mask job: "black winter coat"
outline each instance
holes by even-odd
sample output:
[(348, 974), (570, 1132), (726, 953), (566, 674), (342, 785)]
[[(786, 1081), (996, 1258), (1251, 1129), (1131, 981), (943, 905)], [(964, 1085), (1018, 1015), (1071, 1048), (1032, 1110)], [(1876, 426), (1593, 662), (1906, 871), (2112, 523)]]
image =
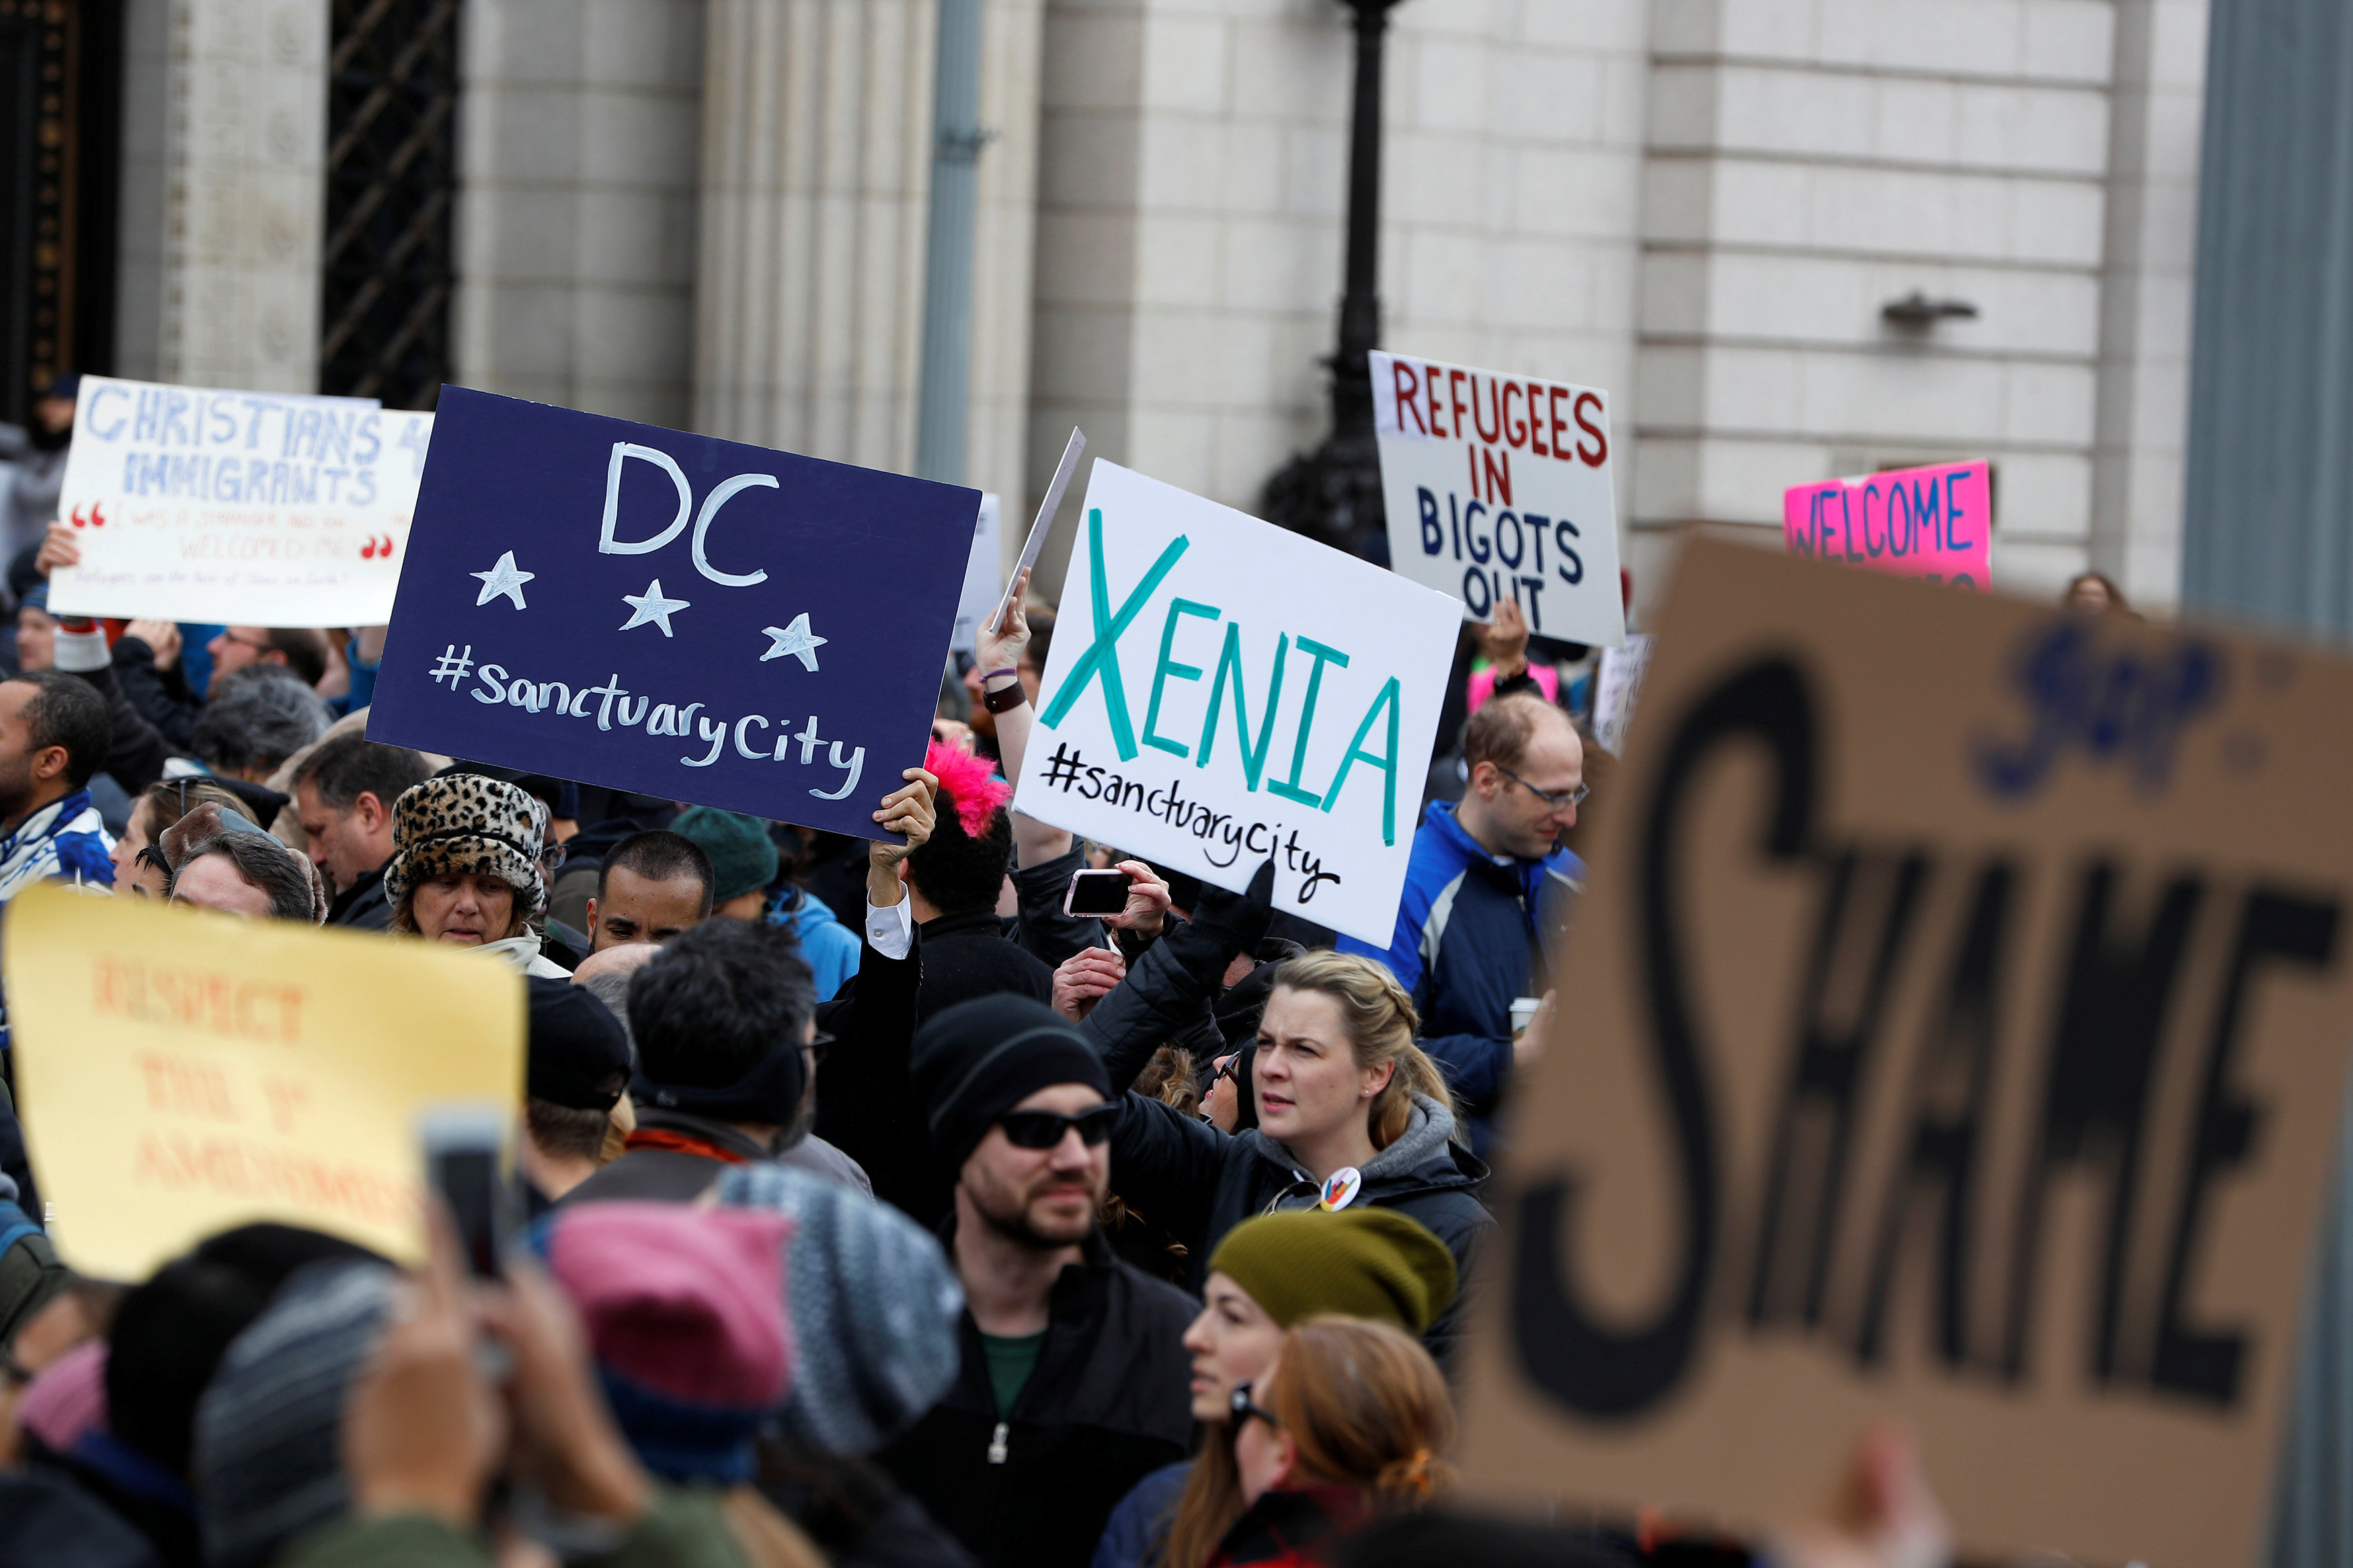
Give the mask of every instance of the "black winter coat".
[(111, 664), (116, 681), (127, 702), (160, 732), (164, 741), (175, 753), (185, 754), (190, 747), (195, 725), (203, 710), (203, 701), (189, 686), (182, 665), (176, 660), (167, 670), (158, 671), (153, 665), (154, 650), (143, 638), (127, 635), (117, 639), (111, 649)]
[(968, 1310), (960, 1319), (961, 1366), (952, 1388), (914, 1427), (875, 1457), (894, 1479), (989, 1568), (1085, 1568), (1113, 1506), (1147, 1473), (1184, 1458), (1192, 1429), (1189, 1357), (1180, 1342), (1198, 1306), (1180, 1291), (1116, 1260), (1099, 1234), (1086, 1242), (1084, 1261), (1066, 1268), (1051, 1290), (1049, 1328), (1034, 1370), (1007, 1417), (1000, 1421), (980, 1334)]
[(330, 909), (325, 924), (373, 931), (389, 931), (391, 915), (387, 893), (384, 883), (382, 867), (361, 877), (352, 887), (337, 896)]
[(1103, 922), (1095, 917), (1066, 915), (1060, 908), (1073, 873), (1085, 867), (1085, 845), (1076, 840), (1067, 852), (1029, 868), (1015, 867), (1010, 872), (1019, 902), (1017, 914), (1007, 934), (1051, 969), (1083, 949), (1108, 945), (1109, 938)]
[[(1192, 1264), (1188, 1284), (1198, 1293), (1218, 1242), (1240, 1221), (1273, 1210), (1312, 1207), (1320, 1197), (1320, 1183), (1297, 1166), (1284, 1147), (1253, 1127), (1230, 1136), (1160, 1101), (1127, 1092), (1112, 1141), (1111, 1186), (1128, 1204), (1167, 1227), (1187, 1245)], [(1494, 1222), (1476, 1195), (1489, 1173), (1486, 1165), (1451, 1141), (1452, 1114), (1436, 1101), (1419, 1095), (1405, 1133), (1361, 1170), (1362, 1184), (1355, 1203), (1395, 1209), (1427, 1226), (1455, 1255), (1459, 1280), (1467, 1283), (1476, 1246)], [(1463, 1299), (1459, 1292), (1454, 1304), (1425, 1335), (1425, 1342), (1444, 1365), (1459, 1331)]]
[(930, 1154), (927, 1129), (910, 1080), (909, 1063), (922, 978), (934, 959), (924, 928), (918, 926), (907, 957), (895, 961), (885, 958), (869, 943), (862, 944), (859, 973), (816, 1012), (817, 1027), (835, 1039), (818, 1072), (814, 1132), (865, 1168), (876, 1195), (928, 1226), (935, 1226), (947, 1206), (953, 1178), (942, 1176)]
[(917, 1024), (948, 1006), (980, 996), (1009, 992), (1051, 1005), (1053, 970), (1027, 949), (1004, 935), (1002, 922), (991, 908), (941, 914), (919, 926), (923, 956), (921, 984), (916, 1005)]

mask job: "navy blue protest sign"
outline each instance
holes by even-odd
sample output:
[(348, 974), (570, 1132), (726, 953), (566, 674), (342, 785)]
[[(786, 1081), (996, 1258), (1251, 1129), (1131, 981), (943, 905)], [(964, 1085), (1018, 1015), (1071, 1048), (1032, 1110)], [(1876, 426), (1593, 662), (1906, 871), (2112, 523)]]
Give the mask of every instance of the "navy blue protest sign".
[(977, 491), (448, 386), (441, 395), (367, 732), (376, 740), (874, 838), (875, 803), (923, 758), (980, 496)]

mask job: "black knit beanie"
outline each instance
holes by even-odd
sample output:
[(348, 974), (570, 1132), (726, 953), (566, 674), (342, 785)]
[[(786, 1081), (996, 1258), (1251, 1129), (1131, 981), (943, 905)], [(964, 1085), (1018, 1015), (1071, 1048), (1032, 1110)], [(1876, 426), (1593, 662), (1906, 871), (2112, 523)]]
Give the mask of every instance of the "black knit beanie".
[(528, 976), (527, 1092), (531, 1098), (562, 1107), (610, 1111), (632, 1068), (628, 1038), (612, 1010), (568, 980)]
[(999, 1116), (1038, 1090), (1055, 1084), (1083, 1083), (1110, 1099), (1110, 1083), (1100, 1058), (1076, 1028), (1039, 1001), (1011, 994), (997, 994), (957, 1004), (932, 1016), (917, 1033), (912, 1048), (911, 1079), (929, 1128), (934, 1152), (945, 1171), (957, 1171)]

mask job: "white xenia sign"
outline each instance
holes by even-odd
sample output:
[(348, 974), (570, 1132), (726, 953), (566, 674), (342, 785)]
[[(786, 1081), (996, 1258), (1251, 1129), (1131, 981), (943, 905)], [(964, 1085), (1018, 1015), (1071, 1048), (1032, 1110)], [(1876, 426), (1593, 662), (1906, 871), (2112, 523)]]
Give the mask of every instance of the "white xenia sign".
[(354, 626), (384, 624), (389, 618), (432, 426), (431, 414), (383, 410), (374, 399), (325, 397), (180, 387), (90, 375), (83, 378), (58, 512), (75, 530), (81, 563), (54, 574), (49, 605), (56, 613), (287, 626)]
[(1275, 908), (1385, 947), (1391, 939), (1461, 613), (1451, 600), (1356, 558), (1100, 459), (1091, 479), (1040, 696), (1039, 726), (1028, 746), (1015, 804), (1025, 815), (1240, 891), (1269, 857), (1276, 862)]
[(1519, 602), (1532, 633), (1613, 647), (1624, 638), (1607, 393), (1374, 351), (1370, 359), (1387, 529), (1394, 571), (1460, 599), (1469, 618), (1485, 623), (1504, 597)]

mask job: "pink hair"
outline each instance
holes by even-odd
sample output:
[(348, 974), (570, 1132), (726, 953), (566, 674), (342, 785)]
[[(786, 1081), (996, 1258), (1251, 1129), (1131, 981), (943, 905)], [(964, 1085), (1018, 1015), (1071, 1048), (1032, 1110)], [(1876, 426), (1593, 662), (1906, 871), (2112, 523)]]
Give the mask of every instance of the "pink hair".
[(960, 748), (934, 741), (928, 748), (924, 767), (940, 780), (938, 793), (950, 800), (967, 836), (976, 838), (986, 836), (997, 811), (1012, 798), (1013, 786), (996, 775), (992, 763)]

